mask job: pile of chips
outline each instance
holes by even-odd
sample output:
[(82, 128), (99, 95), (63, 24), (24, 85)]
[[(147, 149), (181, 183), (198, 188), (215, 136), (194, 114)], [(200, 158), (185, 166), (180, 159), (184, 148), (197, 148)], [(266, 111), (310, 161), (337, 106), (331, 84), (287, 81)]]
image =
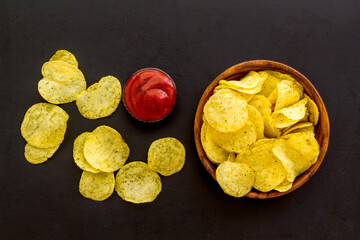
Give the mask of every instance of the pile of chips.
[[(125, 164), (129, 156), (130, 150), (122, 137), (115, 129), (104, 125), (97, 127), (94, 131), (81, 133), (74, 141), (73, 150), (73, 157), (76, 164), (83, 172), (79, 185), (79, 191), (84, 197), (98, 201), (102, 201), (110, 197), (115, 189), (120, 197), (127, 201), (135, 203), (143, 203), (153, 201), (161, 191), (161, 180), (158, 173), (164, 176), (169, 176), (180, 171), (185, 163), (185, 147), (176, 139), (171, 137), (159, 139), (153, 142), (149, 149), (148, 164), (138, 161)], [(78, 62), (73, 54), (65, 50), (59, 50), (51, 57), (50, 61), (45, 63), (42, 68), (43, 77), (38, 84), (38, 90), (40, 94), (48, 103), (38, 103), (28, 109), (21, 126), (21, 134), (27, 142), (24, 155), (27, 161), (33, 164), (39, 164), (48, 160), (57, 150), (64, 139), (67, 126), (68, 114), (60, 107), (53, 104), (63, 104), (75, 101), (81, 115), (89, 119), (97, 119), (109, 116), (117, 109), (121, 99), (122, 89), (119, 80), (112, 76), (103, 77), (99, 82), (92, 85), (86, 89), (86, 82), (83, 74), (78, 68)], [(115, 180), (114, 172), (118, 170)]]
[(302, 85), (289, 75), (274, 71), (251, 71), (239, 80), (221, 80), (214, 90), (214, 94), (209, 98), (204, 107), (203, 124), (201, 130), (201, 142), (204, 150), (209, 160), (218, 165), (216, 172), (216, 179), (225, 193), (235, 197), (241, 197), (247, 194), (253, 188), (262, 192), (267, 192), (273, 190), (284, 192), (290, 189), (296, 177), (311, 167), (317, 160), (319, 153), (319, 144), (315, 138), (314, 127), (317, 123), (319, 118), (319, 112), (316, 104), (303, 91)]

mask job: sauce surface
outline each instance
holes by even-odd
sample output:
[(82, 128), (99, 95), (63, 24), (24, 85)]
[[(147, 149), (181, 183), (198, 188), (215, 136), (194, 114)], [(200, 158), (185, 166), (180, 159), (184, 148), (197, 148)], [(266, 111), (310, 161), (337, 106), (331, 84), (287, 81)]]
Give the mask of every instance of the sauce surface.
[(136, 118), (143, 121), (147, 121), (151, 122), (160, 120), (166, 117), (170, 113), (174, 106), (176, 99), (176, 88), (174, 83), (168, 75), (160, 70), (148, 68), (139, 71), (130, 77), (125, 86), (124, 91), (124, 104), (128, 111)]

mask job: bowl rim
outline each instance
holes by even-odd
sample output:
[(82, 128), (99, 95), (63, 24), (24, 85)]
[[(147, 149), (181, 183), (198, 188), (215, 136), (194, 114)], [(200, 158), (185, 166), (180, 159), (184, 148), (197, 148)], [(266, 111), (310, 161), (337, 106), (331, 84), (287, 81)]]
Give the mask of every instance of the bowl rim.
[(207, 87), (200, 98), (195, 115), (194, 128), (194, 135), (195, 143), (199, 158), (206, 170), (217, 183), (215, 173), (216, 169), (216, 165), (211, 162), (207, 157), (202, 147), (200, 134), (202, 123), (203, 107), (208, 99), (213, 93), (213, 89), (218, 85), (219, 80), (229, 80), (233, 77), (243, 75), (251, 70), (255, 71), (268, 70), (276, 71), (288, 74), (300, 83), (304, 88), (304, 92), (317, 104), (319, 111), (319, 119), (318, 123), (315, 127), (315, 135), (320, 147), (320, 152), (317, 161), (306, 171), (296, 178), (291, 189), (285, 192), (279, 192), (275, 190), (268, 192), (260, 192), (253, 189), (244, 197), (256, 199), (265, 199), (278, 197), (289, 193), (300, 187), (312, 177), (321, 165), (327, 151), (330, 135), (330, 127), (328, 115), (325, 105), (320, 95), (312, 83), (305, 76), (295, 69), (285, 64), (270, 60), (252, 60), (239, 63), (228, 68), (215, 78)]

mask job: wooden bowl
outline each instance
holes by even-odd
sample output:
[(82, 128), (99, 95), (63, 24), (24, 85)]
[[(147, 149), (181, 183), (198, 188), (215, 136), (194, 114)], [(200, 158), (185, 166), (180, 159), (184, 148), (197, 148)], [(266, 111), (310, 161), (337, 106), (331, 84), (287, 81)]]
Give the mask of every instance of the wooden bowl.
[(317, 105), (319, 109), (319, 121), (315, 129), (315, 136), (320, 146), (320, 153), (317, 162), (301, 175), (296, 178), (291, 189), (285, 192), (279, 192), (274, 190), (269, 192), (260, 192), (253, 189), (244, 197), (259, 199), (264, 199), (278, 197), (291, 192), (298, 188), (308, 181), (311, 176), (313, 176), (321, 164), (327, 151), (329, 141), (330, 129), (328, 116), (326, 108), (319, 94), (313, 85), (306, 77), (296, 70), (284, 64), (267, 60), (254, 60), (252, 61), (243, 62), (227, 69), (212, 81), (203, 94), (199, 102), (195, 116), (194, 127), (194, 134), (196, 147), (200, 160), (208, 172), (216, 182), (215, 172), (217, 166), (210, 161), (207, 157), (202, 146), (200, 134), (202, 123), (203, 109), (206, 102), (213, 93), (213, 89), (217, 86), (220, 80), (238, 80), (251, 70), (257, 71), (264, 70), (271, 70), (289, 74), (295, 79), (304, 87), (304, 91)]

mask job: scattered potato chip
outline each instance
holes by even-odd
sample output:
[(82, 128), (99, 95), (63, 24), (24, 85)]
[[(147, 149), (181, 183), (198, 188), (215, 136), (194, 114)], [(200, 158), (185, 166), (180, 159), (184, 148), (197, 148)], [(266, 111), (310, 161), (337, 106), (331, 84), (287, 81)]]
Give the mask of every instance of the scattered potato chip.
[(229, 155), (229, 152), (228, 152), (223, 149), (218, 145), (211, 139), (211, 134), (208, 134), (208, 130), (209, 126), (207, 122), (205, 121), (204, 120), (201, 130), (201, 143), (205, 152), (207, 156), (210, 161), (216, 164), (219, 164), (227, 160)]
[(81, 115), (89, 119), (97, 119), (109, 116), (116, 110), (118, 106), (121, 99), (121, 94), (122, 92), (121, 85), (118, 79), (112, 76), (102, 77), (99, 82), (92, 85), (86, 90), (81, 92), (76, 99), (76, 104)]
[(21, 127), (21, 133), (25, 140), (31, 145), (38, 148), (51, 148), (60, 145), (64, 138), (67, 126), (67, 121), (69, 117), (67, 113), (61, 108), (55, 105), (46, 103), (38, 103), (29, 108), (24, 117)]
[(114, 129), (110, 127), (102, 125), (96, 128), (87, 138), (84, 144), (84, 154), (85, 158), (90, 165), (99, 170), (105, 172), (112, 172), (117, 170), (121, 168), (125, 163), (129, 155), (130, 151), (128, 145), (124, 141), (119, 133)]
[(307, 100), (306, 106), (308, 110), (309, 115), (308, 117), (310, 122), (311, 122), (315, 125), (313, 126), (317, 125), (319, 118), (319, 112), (318, 108), (316, 104), (308, 95), (304, 94), (304, 95)]
[(298, 91), (296, 90), (297, 86), (292, 82), (290, 81), (284, 80), (277, 84), (277, 97), (274, 111), (276, 111), (290, 106), (294, 104), (300, 100), (300, 95)]
[(103, 201), (108, 198), (110, 197), (114, 190), (115, 186), (115, 179), (114, 174), (113, 172), (109, 173), (93, 173), (85, 171), (83, 171), (80, 181), (79, 186), (79, 192), (86, 198), (88, 198), (97, 201)]
[(255, 177), (253, 170), (249, 166), (245, 164), (233, 162), (225, 161), (218, 166), (216, 170), (216, 178), (218, 183), (225, 193), (231, 196), (237, 197), (241, 197), (249, 193), (254, 183)]
[(42, 68), (42, 72), (43, 78), (39, 81), (38, 86), (38, 90), (41, 96), (47, 101), (54, 104), (59, 104), (68, 103), (76, 100), (77, 95), (82, 91), (86, 89), (86, 82), (84, 76), (80, 70), (75, 66), (59, 60), (51, 61), (45, 63)]
[(313, 123), (309, 122), (300, 122), (298, 123), (297, 123), (289, 127), (284, 129), (282, 135), (286, 135), (294, 131), (295, 130), (303, 128), (305, 128), (313, 126)]
[(84, 153), (84, 144), (87, 138), (90, 134), (90, 132), (85, 132), (81, 134), (74, 140), (73, 149), (73, 157), (74, 161), (79, 168), (85, 171), (91, 172), (94, 173), (99, 173), (100, 171), (89, 164), (85, 158)]
[(287, 174), (286, 178), (289, 182), (293, 182), (297, 176), (301, 174), (308, 169), (309, 169), (312, 164), (315, 163), (319, 154), (319, 145), (314, 136), (314, 133), (308, 132), (302, 132), (298, 133), (292, 133), (284, 136), (279, 139), (275, 144), (272, 150), (275, 156), (279, 159), (286, 170)]
[(215, 87), (214, 92), (215, 94), (218, 90), (223, 89), (230, 89), (235, 91), (239, 94), (244, 98), (246, 102), (248, 102), (253, 98), (254, 94), (249, 94), (238, 91), (237, 90), (237, 89), (230, 87), (232, 86), (221, 85), (217, 85), (219, 86)]
[(298, 102), (286, 108), (277, 111), (272, 114), (272, 118), (274, 122), (274, 127), (279, 128), (284, 128), (290, 126), (294, 124), (300, 120), (305, 116), (307, 99), (305, 98)]
[(59, 145), (49, 148), (38, 148), (33, 146), (28, 143), (27, 143), (25, 147), (25, 151), (24, 154), (27, 161), (32, 164), (38, 164), (42, 163), (46, 161), (51, 157), (52, 157), (59, 147)]
[(238, 130), (244, 126), (247, 121), (248, 117), (247, 107), (247, 103), (241, 95), (229, 89), (221, 89), (209, 98), (204, 107), (204, 117), (212, 127), (219, 131), (224, 132), (233, 132)]
[(285, 179), (286, 175), (285, 169), (283, 167), (281, 162), (272, 154), (272, 150), (276, 141), (274, 138), (270, 140), (262, 141), (260, 143), (252, 145), (252, 147), (248, 150), (246, 154), (242, 155), (238, 155), (235, 161), (237, 162), (246, 164), (254, 170), (255, 174), (255, 179), (254, 188), (258, 190), (263, 192), (267, 192), (272, 190), (281, 183)]
[(254, 124), (256, 131), (257, 135), (257, 139), (265, 138), (264, 137), (264, 122), (262, 116), (258, 110), (257, 109), (250, 105), (248, 105), (248, 115), (249, 121), (250, 121)]
[(183, 168), (185, 161), (185, 149), (182, 143), (178, 140), (174, 138), (170, 137), (165, 137), (167, 138), (162, 138), (154, 141), (150, 146), (148, 152), (148, 165), (150, 169), (159, 173), (164, 176), (169, 176), (174, 174), (178, 172)]
[(116, 176), (116, 185), (115, 189), (118, 194), (123, 200), (134, 203), (145, 203), (154, 201), (155, 199), (161, 191), (162, 186), (160, 177), (156, 172), (151, 170), (146, 163), (137, 161), (126, 164), (118, 172)]
[(62, 61), (75, 66), (76, 67), (78, 67), (78, 63), (74, 55), (70, 52), (66, 50), (58, 50), (51, 58), (49, 61), (58, 61), (56, 60)]
[(252, 143), (256, 141), (257, 134), (256, 131), (254, 124), (252, 122), (248, 121), (241, 129), (235, 132), (231, 132), (223, 133), (225, 132), (220, 132), (209, 126), (209, 132), (208, 132), (210, 136), (216, 144), (218, 144), (220, 147), (229, 152), (234, 152), (238, 154), (246, 151)]

